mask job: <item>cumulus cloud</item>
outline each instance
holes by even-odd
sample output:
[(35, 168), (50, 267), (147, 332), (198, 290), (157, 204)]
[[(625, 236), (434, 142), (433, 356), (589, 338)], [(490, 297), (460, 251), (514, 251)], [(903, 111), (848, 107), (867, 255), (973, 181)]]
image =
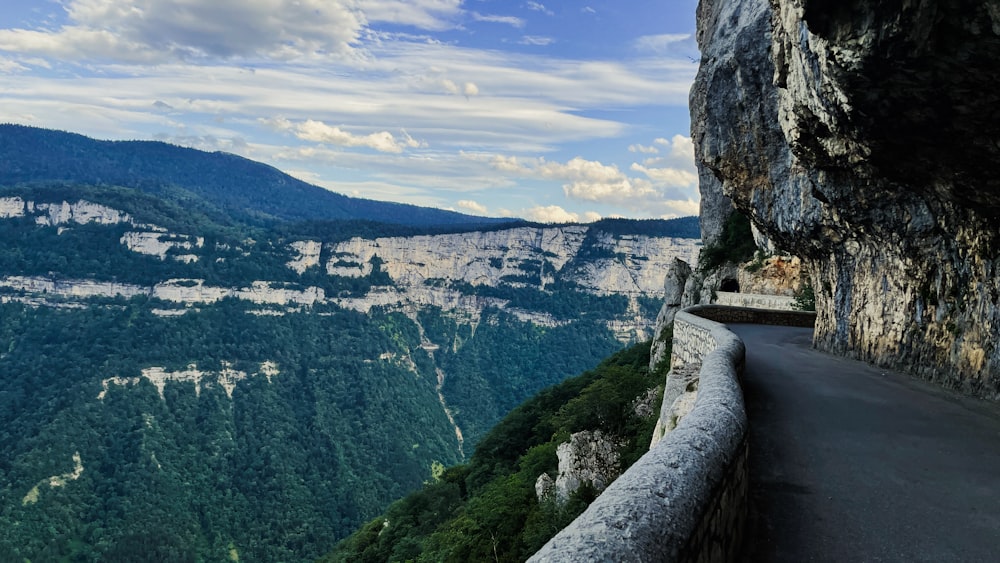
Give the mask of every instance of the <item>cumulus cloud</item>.
[[(551, 205), (549, 206), (540, 206), (523, 210), (519, 215), (530, 221), (545, 223), (581, 223), (581, 217), (579, 214), (570, 212), (557, 205)], [(600, 216), (594, 213), (587, 213), (584, 222), (593, 221), (595, 215), (599, 220)]]
[(479, 93), (479, 88), (475, 83), (469, 82), (464, 83), (461, 88), (453, 81), (449, 79), (441, 79), (441, 84), (446, 92), (456, 95), (463, 95), (467, 98), (478, 95)]
[(364, 147), (387, 153), (402, 153), (405, 147), (415, 148), (422, 145), (403, 131), (403, 140), (399, 140), (388, 131), (377, 132), (366, 135), (356, 135), (339, 127), (330, 126), (320, 121), (309, 120), (299, 123), (294, 123), (286, 119), (279, 118), (271, 120), (265, 120), (265, 123), (278, 130), (292, 132), (298, 139), (324, 144), (345, 147)]
[(473, 200), (460, 200), (456, 202), (456, 206), (464, 211), (479, 215), (487, 215), (489, 211), (487, 207)]
[(650, 151), (638, 149), (633, 151), (648, 154), (659, 154), (660, 156), (645, 159), (642, 164), (634, 163), (630, 166), (631, 171), (641, 174), (658, 186), (668, 188), (688, 188), (692, 189), (697, 186), (698, 175), (694, 159), (694, 146), (691, 138), (677, 134), (672, 139), (658, 138), (653, 141), (655, 146), (646, 147)]
[(637, 163), (633, 163), (630, 169), (636, 172), (642, 173), (652, 181), (656, 183), (671, 187), (688, 187), (696, 183), (698, 178), (696, 174), (690, 171), (673, 168), (648, 168)]
[(679, 217), (696, 216), (699, 214), (699, 200), (694, 198), (687, 198), (689, 199), (665, 200), (664, 205), (669, 211), (661, 215), (661, 219), (670, 219)]
[[(667, 155), (647, 160), (663, 166), (653, 166), (633, 163), (629, 170), (640, 175), (631, 176), (616, 166), (576, 157), (566, 162), (547, 161), (543, 158), (519, 158), (515, 156), (494, 155), (489, 162), (494, 170), (507, 175), (561, 181), (565, 197), (572, 199), (620, 207), (647, 214), (662, 211), (662, 215), (676, 216), (697, 213), (697, 176), (693, 161), (693, 148), (689, 138), (678, 135), (666, 144)], [(678, 166), (666, 166), (667, 162), (673, 162)]]
[(661, 196), (649, 181), (637, 178), (630, 178), (615, 165), (605, 165), (598, 161), (592, 161), (576, 157), (564, 163), (547, 161), (543, 159), (531, 159), (525, 162), (516, 157), (497, 155), (492, 159), (491, 164), (495, 170), (514, 175), (563, 181), (564, 194), (569, 198), (600, 203), (631, 206), (644, 200), (655, 200)]

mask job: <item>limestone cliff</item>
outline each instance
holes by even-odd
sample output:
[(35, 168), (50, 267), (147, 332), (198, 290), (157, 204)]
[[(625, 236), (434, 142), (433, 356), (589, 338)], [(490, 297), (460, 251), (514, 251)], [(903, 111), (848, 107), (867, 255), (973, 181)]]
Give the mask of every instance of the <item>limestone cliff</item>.
[[(0, 197), (0, 220), (7, 220), (24, 229), (58, 229), (58, 240), (83, 226), (114, 229), (116, 243), (138, 254), (154, 256), (164, 262), (200, 266), (249, 257), (274, 269), (248, 268), (271, 278), (231, 280), (227, 285), (219, 274), (210, 282), (203, 277), (213, 269), (173, 267), (160, 279), (129, 284), (130, 271), (111, 271), (113, 282), (48, 272), (25, 275), (0, 274), (0, 302), (18, 301), (34, 305), (77, 307), (85, 298), (146, 296), (185, 308), (162, 307), (158, 312), (165, 315), (180, 314), (191, 307), (233, 298), (263, 306), (250, 312), (274, 315), (320, 305), (331, 305), (367, 313), (374, 307), (411, 311), (428, 306), (461, 313), (474, 320), (486, 308), (502, 308), (524, 321), (551, 328), (574, 321), (572, 314), (558, 318), (537, 304), (531, 309), (512, 305), (511, 290), (536, 289), (544, 298), (565, 291), (626, 298), (628, 306), (606, 323), (622, 342), (650, 339), (654, 322), (648, 303), (663, 296), (663, 277), (670, 262), (680, 259), (694, 264), (701, 243), (697, 239), (630, 233), (618, 226), (609, 232), (590, 225), (493, 229), (446, 234), (352, 239), (335, 243), (318, 240), (280, 240), (259, 245), (250, 239), (237, 243), (207, 242), (203, 236), (174, 232), (139, 220), (133, 215), (102, 204), (84, 200), (47, 202), (19, 196)], [(323, 290), (323, 277), (340, 279), (341, 287), (358, 287), (364, 290)], [(498, 288), (493, 294), (481, 295), (469, 288)], [(89, 251), (117, 253), (119, 248), (99, 247)], [(343, 278), (372, 278), (372, 282), (343, 282)]]
[(1000, 2), (961, 0), (920, 0), (873, 3), (854, 0), (702, 0), (698, 9), (698, 39), (702, 54), (701, 67), (691, 94), (692, 130), (705, 200), (717, 201), (727, 196), (774, 245), (802, 257), (816, 292), (818, 316), (814, 341), (820, 348), (903, 369), (983, 397), (1000, 398), (1000, 278), (996, 269), (1000, 266), (1000, 93), (996, 88), (996, 61), (1000, 59)]

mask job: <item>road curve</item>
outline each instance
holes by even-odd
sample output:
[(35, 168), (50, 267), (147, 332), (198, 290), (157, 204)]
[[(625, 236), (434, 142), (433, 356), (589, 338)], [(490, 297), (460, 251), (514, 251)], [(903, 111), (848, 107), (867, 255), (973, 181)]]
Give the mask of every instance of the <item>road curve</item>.
[(746, 343), (747, 355), (744, 389), (750, 426), (751, 514), (743, 560), (775, 562), (945, 561), (1000, 562), (1000, 405), (974, 400), (911, 377), (812, 350), (810, 329), (749, 325), (728, 325)]

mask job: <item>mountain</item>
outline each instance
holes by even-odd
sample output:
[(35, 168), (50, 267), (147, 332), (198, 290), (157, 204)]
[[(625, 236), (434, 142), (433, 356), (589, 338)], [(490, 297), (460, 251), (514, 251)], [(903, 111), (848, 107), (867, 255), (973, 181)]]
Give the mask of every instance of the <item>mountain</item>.
[(514, 409), (484, 437), (469, 463), (441, 470), (422, 488), (390, 506), (386, 512), (362, 527), (321, 560), (330, 562), (441, 561), (524, 561), (541, 548), (549, 539), (581, 513), (603, 489), (648, 450), (662, 398), (663, 373), (649, 371), (649, 342), (616, 353), (592, 370), (544, 390)]
[(200, 209), (213, 209), (251, 224), (311, 220), (365, 220), (407, 225), (499, 224), (513, 220), (476, 217), (448, 211), (403, 204), (348, 197), (298, 180), (272, 167), (231, 154), (219, 152), (211, 153), (153, 141), (102, 141), (71, 133), (3, 123), (0, 127), (0, 178), (6, 184), (56, 181), (92, 185), (108, 185), (134, 188)]
[(0, 187), (0, 455), (0, 560), (163, 561), (273, 560), (304, 561), (320, 556), (365, 521), (433, 477), (434, 468), (463, 462), (495, 423), (534, 392), (591, 368), (627, 343), (647, 339), (660, 304), (664, 264), (676, 256), (692, 261), (698, 250), (697, 221), (609, 221), (588, 225), (401, 226), (361, 221), (251, 219), (255, 214), (224, 210), (205, 198), (177, 199), (177, 186), (155, 190), (37, 176), (33, 181)]

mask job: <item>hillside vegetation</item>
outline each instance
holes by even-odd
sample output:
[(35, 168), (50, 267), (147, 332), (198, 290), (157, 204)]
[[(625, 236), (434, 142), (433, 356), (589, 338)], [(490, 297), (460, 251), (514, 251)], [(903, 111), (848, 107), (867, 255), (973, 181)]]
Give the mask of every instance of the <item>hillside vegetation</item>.
[[(698, 220), (652, 221), (608, 220), (585, 226), (539, 228), (375, 202), (360, 203), (299, 182), (255, 162), (155, 143), (109, 143), (60, 132), (0, 125), (0, 160), (5, 166), (0, 188), (0, 523), (0, 561), (310, 561), (330, 551), (338, 541), (449, 466), (468, 462), (467, 485), (475, 491), (498, 478), (486, 469), (518, 466), (484, 437), (499, 420), (536, 392), (592, 368), (641, 334), (660, 307), (654, 294), (634, 289), (641, 272), (647, 282), (657, 273), (658, 249), (695, 249), (696, 241), (671, 239), (696, 233)], [(527, 439), (542, 452), (551, 438), (586, 426), (553, 418), (549, 435)], [(391, 265), (382, 258), (391, 242), (399, 248), (429, 250), (411, 265), (397, 255)], [(446, 237), (463, 261), (432, 253)], [(558, 243), (542, 247), (543, 233)], [(433, 279), (418, 275), (433, 267)]]
[(512, 561), (524, 561), (586, 508), (598, 492), (586, 483), (562, 503), (554, 497), (536, 498), (535, 482), (541, 474), (557, 475), (557, 447), (577, 431), (598, 430), (622, 440), (620, 468), (622, 472), (648, 449), (656, 417), (635, 408), (649, 390), (661, 385), (663, 374), (649, 373), (649, 342), (612, 355), (593, 370), (546, 389), (516, 408), (484, 437), (469, 463), (444, 469), (418, 491), (393, 504), (385, 513), (362, 527), (320, 561), (380, 563), (391, 561)]

